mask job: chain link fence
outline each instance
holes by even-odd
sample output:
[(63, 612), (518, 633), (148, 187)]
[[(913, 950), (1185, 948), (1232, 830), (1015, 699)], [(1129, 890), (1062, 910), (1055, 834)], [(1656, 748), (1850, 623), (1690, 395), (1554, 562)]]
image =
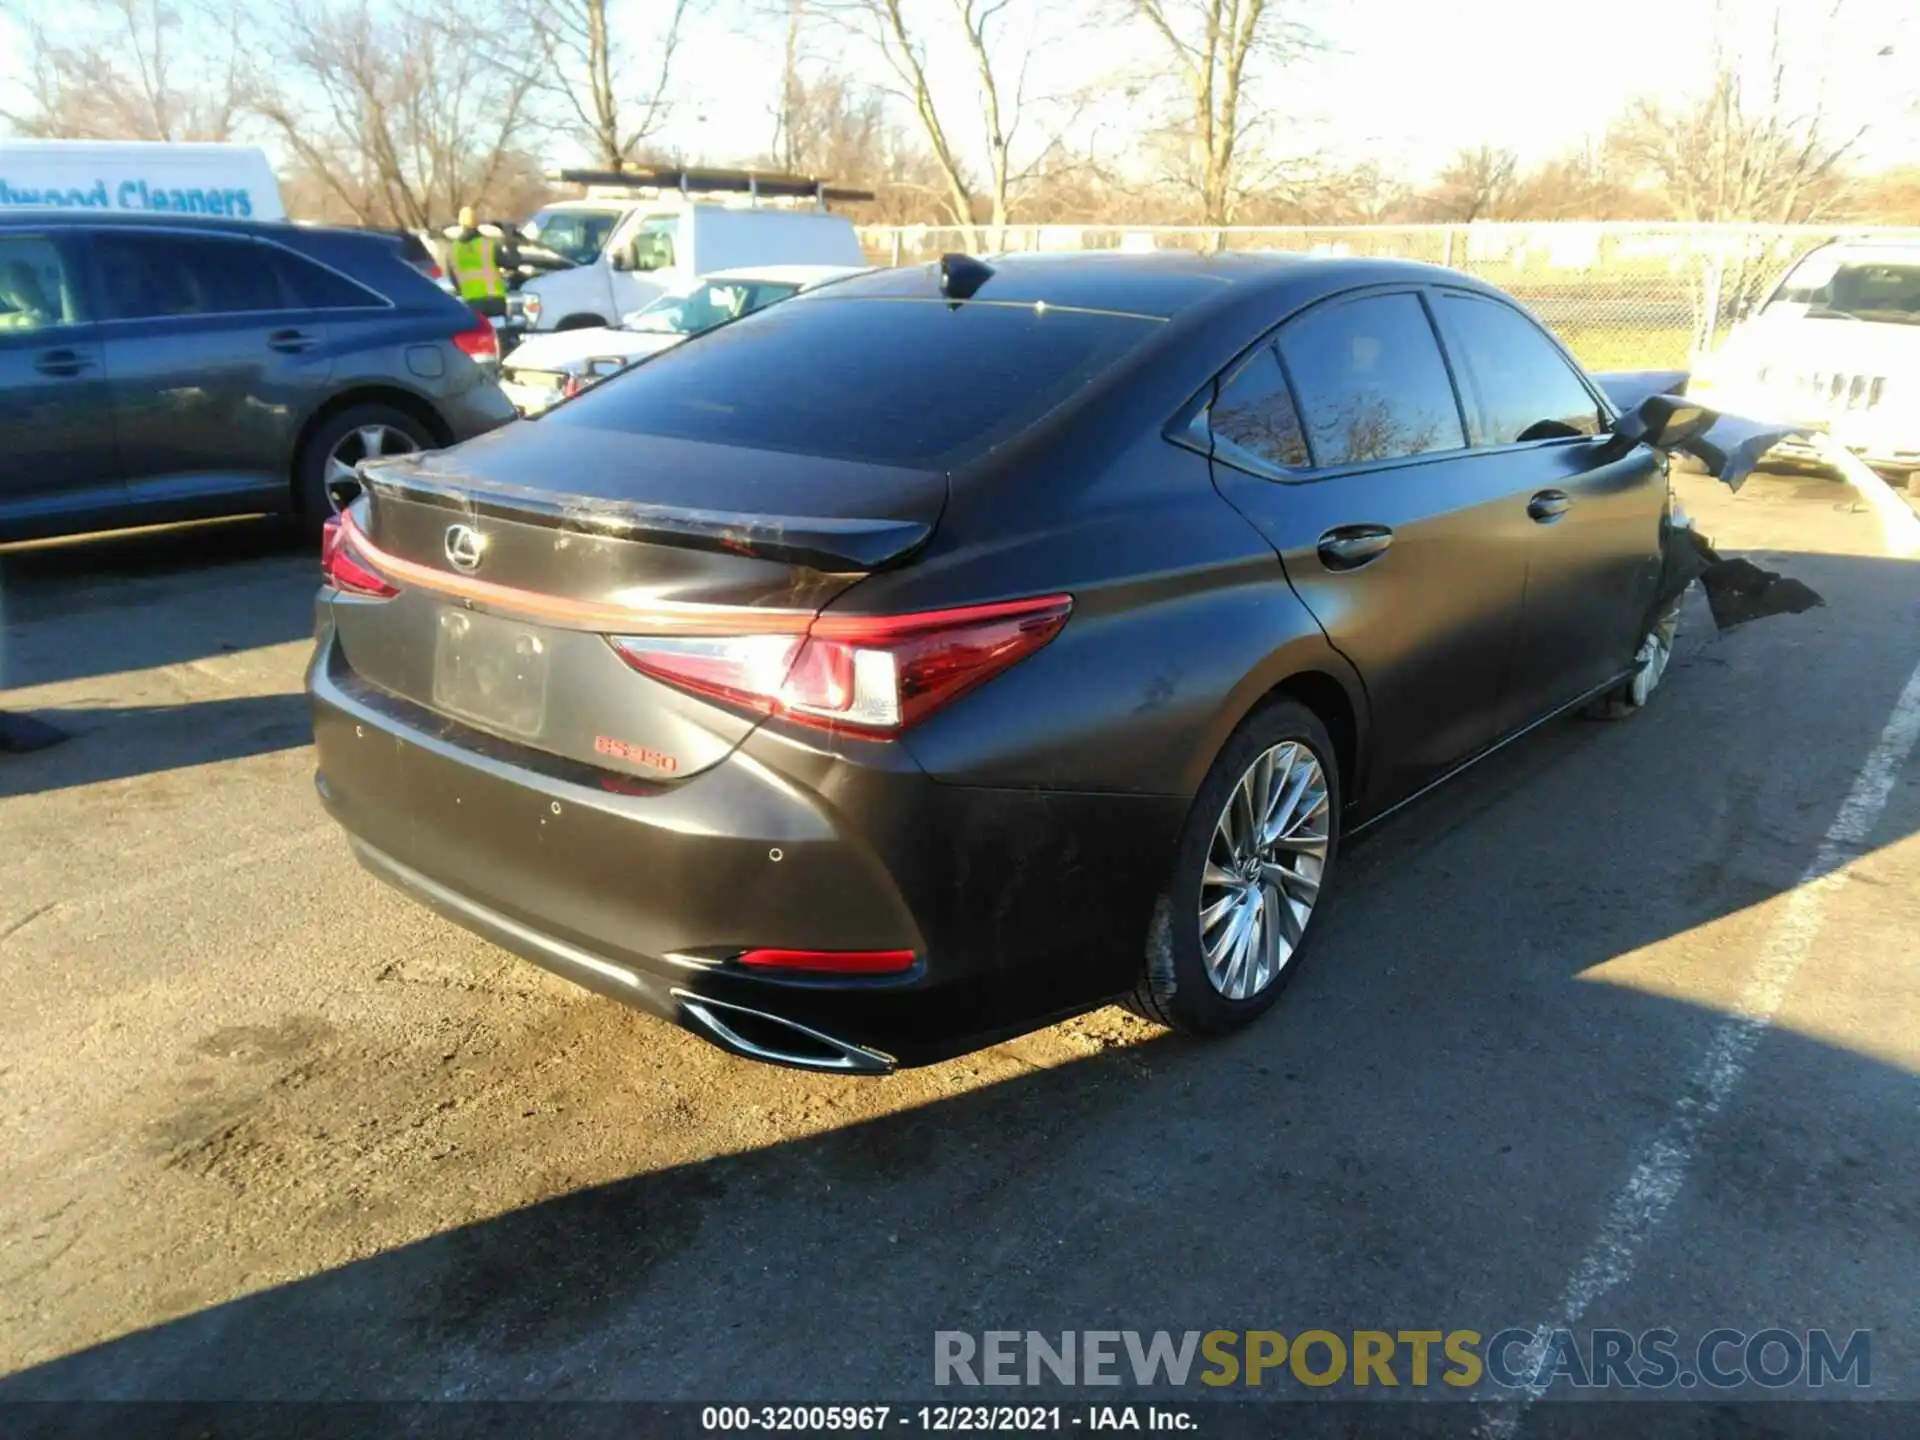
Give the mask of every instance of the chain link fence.
[(1334, 227), (1201, 227), (1009, 226), (996, 238), (991, 228), (867, 227), (861, 237), (871, 262), (886, 265), (915, 264), (978, 244), (996, 254), (1020, 251), (1269, 251), (1410, 259), (1450, 267), (1494, 284), (1526, 304), (1591, 370), (1687, 368), (1696, 362), (1810, 250), (1833, 239), (1871, 237), (1920, 241), (1920, 230), (1871, 227), (1479, 222), (1471, 224)]

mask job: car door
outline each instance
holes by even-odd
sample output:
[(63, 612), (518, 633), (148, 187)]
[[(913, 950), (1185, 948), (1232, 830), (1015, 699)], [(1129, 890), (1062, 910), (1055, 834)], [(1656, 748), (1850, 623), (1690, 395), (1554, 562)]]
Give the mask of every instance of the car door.
[(1522, 605), (1530, 521), (1509, 477), (1468, 449), (1459, 401), (1421, 295), (1412, 288), (1334, 297), (1288, 322), (1221, 382), (1210, 416), (1216, 486), (1257, 526), (1278, 552), (1293, 588), (1363, 679), (1372, 717), (1368, 779), (1358, 800), (1370, 812), (1407, 797), (1497, 738)]
[(298, 307), (273, 259), (274, 249), (243, 236), (181, 230), (101, 228), (89, 237), (102, 310), (106, 373), (119, 423), (120, 450), (130, 498), (138, 503), (229, 498), (234, 505), (283, 503), (290, 492), (286, 466), (294, 432), (331, 372), (324, 324), (315, 312)]
[(1624, 452), (1612, 441), (1599, 397), (1577, 367), (1529, 315), (1495, 297), (1442, 288), (1433, 293), (1434, 309), (1466, 403), (1470, 437), (1484, 465), (1526, 496), (1529, 519), (1526, 601), (1504, 726), (1511, 729), (1565, 706), (1616, 678), (1637, 649), (1660, 568), (1661, 523), (1667, 496), (1665, 463), (1651, 447), (1636, 446)]
[(0, 534), (25, 534), (64, 512), (114, 506), (120, 494), (114, 433), (98, 330), (86, 310), (85, 291), (73, 248), (60, 227), (0, 229), (0, 436), (4, 436), (5, 463), (0, 464)]

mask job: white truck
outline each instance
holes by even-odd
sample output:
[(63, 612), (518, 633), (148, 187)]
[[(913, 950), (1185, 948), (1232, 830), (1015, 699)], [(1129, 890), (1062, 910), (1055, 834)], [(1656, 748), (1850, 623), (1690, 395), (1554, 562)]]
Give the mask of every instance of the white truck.
[[(609, 326), (668, 292), (715, 271), (776, 264), (863, 265), (863, 252), (851, 221), (824, 208), (828, 201), (872, 198), (865, 192), (837, 189), (812, 179), (718, 170), (677, 170), (633, 173), (563, 171), (555, 178), (592, 187), (588, 200), (550, 206), (540, 214), (541, 230), (613, 207), (619, 218), (588, 261), (527, 280), (518, 291), (513, 304), (530, 332)], [(700, 195), (724, 195), (720, 201), (697, 200)], [(791, 202), (811, 200), (805, 208)]]

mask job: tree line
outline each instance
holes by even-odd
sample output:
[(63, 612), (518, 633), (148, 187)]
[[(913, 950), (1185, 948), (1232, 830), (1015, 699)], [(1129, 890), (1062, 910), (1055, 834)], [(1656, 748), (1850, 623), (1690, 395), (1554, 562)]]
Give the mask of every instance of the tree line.
[[(604, 169), (650, 163), (733, 163), (821, 176), (876, 192), (857, 219), (967, 227), (978, 240), (1004, 224), (1337, 225), (1491, 220), (1920, 221), (1920, 169), (1867, 175), (1854, 168), (1864, 132), (1840, 128), (1773, 11), (1771, 30), (1741, 6), (1747, 36), (1761, 35), (1764, 54), (1715, 52), (1695, 93), (1635, 100), (1603, 132), (1566, 154), (1528, 167), (1498, 146), (1466, 148), (1431, 178), (1315, 152), (1285, 107), (1288, 74), (1325, 48), (1293, 0), (863, 0), (499, 0), (486, 10), (387, 0), (90, 0), (58, 27), (28, 24), (23, 103), (4, 116), (16, 133), (45, 137), (172, 140), (268, 139), (283, 156), (288, 207), (299, 217), (427, 229), (446, 224), (467, 203), (489, 216), (524, 216), (549, 193), (547, 156), (570, 155)], [(753, 155), (676, 154), (662, 144), (696, 55), (685, 42), (694, 7), (733, 4), (735, 24), (779, 50), (778, 86), (764, 98), (766, 148)], [(1094, 28), (1130, 37), (1128, 68), (1070, 90), (1051, 85), (1062, 51)]]

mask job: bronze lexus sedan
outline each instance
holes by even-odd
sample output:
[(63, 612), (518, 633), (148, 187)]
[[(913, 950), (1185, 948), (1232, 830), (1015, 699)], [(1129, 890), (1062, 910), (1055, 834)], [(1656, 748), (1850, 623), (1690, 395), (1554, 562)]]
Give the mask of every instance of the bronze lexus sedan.
[(1661, 576), (1671, 510), (1664, 450), (1713, 419), (1660, 395), (1627, 414), (1510, 298), (1459, 273), (1408, 263), (1278, 255), (967, 257), (857, 277), (745, 317), (658, 356), (549, 412), (446, 450), (362, 466), (365, 488), (328, 537), (311, 682), (321, 798), (373, 872), (468, 928), (576, 981), (680, 1023), (739, 1054), (803, 1067), (871, 1072), (938, 1059), (1125, 995), (1175, 1028), (1217, 1034), (1245, 1025), (1271, 1005), (1305, 958), (1346, 837), (1548, 717), (1580, 707), (1620, 716), (1647, 702), (1670, 655), (1678, 601)]

